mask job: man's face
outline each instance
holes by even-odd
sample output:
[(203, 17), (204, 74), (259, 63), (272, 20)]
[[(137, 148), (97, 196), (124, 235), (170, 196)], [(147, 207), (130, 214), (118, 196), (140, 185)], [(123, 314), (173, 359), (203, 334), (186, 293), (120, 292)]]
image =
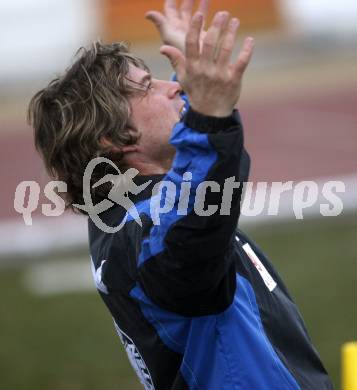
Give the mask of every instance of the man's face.
[(180, 85), (176, 82), (152, 79), (150, 74), (144, 70), (131, 65), (127, 79), (132, 81), (146, 92), (130, 98), (131, 110), (131, 114), (129, 122), (130, 126), (134, 128), (140, 132), (141, 136), (138, 142), (141, 154), (147, 159), (157, 164), (166, 164), (166, 168), (170, 166), (175, 150), (169, 143), (169, 140), (174, 124), (179, 121), (184, 102), (180, 96)]

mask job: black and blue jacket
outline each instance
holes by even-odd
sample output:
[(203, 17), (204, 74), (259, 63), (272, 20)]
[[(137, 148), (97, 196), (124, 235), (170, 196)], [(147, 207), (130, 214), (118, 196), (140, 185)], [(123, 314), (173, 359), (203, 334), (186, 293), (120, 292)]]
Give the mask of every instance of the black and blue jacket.
[[(115, 234), (104, 233), (89, 219), (89, 236), (93, 275), (100, 294), (111, 313), (116, 328), (130, 360), (145, 389), (168, 390), (196, 389), (213, 390), (293, 390), (297, 389), (312, 390), (332, 389), (332, 385), (307, 332), (300, 314), (280, 277), (260, 249), (237, 228), (242, 192), (241, 187), (234, 189), (230, 213), (223, 215), (218, 211), (211, 215), (197, 216), (194, 206), (196, 188), (202, 181), (215, 181), (222, 188), (228, 177), (240, 182), (248, 180), (249, 157), (243, 146), (243, 130), (238, 114), (225, 118), (206, 117), (189, 109), (183, 120), (175, 125), (170, 142), (176, 149), (176, 155), (170, 171), (165, 175), (136, 177), (137, 186), (151, 180), (150, 186), (136, 196), (130, 196), (140, 216), (142, 227), (118, 205), (99, 215), (108, 226), (117, 226), (126, 217), (124, 227)], [(187, 215), (179, 210), (180, 189), (186, 172), (193, 174), (187, 201)], [(172, 209), (159, 215), (159, 224), (154, 224), (151, 214), (156, 202), (161, 202), (160, 195), (170, 198)], [(221, 206), (222, 193), (207, 189), (204, 206)], [(170, 182), (174, 184), (155, 195), (151, 191), (160, 182)]]

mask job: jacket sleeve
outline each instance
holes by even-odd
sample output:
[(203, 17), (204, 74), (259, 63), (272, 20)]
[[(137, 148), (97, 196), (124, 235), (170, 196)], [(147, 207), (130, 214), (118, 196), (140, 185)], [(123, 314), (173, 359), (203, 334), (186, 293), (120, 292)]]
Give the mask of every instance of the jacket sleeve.
[(232, 302), (236, 288), (236, 271), (232, 254), (235, 230), (240, 212), (240, 203), (242, 192), (242, 185), (238, 188), (241, 159), (243, 148), (243, 130), (237, 111), (227, 118), (220, 118), (205, 116), (189, 109), (182, 122), (175, 125), (170, 142), (176, 149), (176, 155), (171, 169), (161, 183), (161, 189), (156, 197), (157, 207), (152, 207), (155, 212), (164, 201), (170, 203), (169, 211), (157, 214), (157, 218), (148, 235), (142, 242), (138, 264), (139, 282), (146, 295), (161, 308), (187, 316), (199, 316), (219, 313), (227, 308)]

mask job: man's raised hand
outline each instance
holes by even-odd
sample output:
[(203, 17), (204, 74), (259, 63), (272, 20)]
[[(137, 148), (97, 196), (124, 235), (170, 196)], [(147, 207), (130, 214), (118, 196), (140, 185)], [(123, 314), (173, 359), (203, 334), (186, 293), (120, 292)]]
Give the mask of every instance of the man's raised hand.
[(199, 11), (192, 18), (185, 42), (185, 55), (175, 47), (165, 45), (161, 47), (160, 52), (168, 57), (177, 74), (178, 80), (189, 99), (192, 109), (202, 114), (219, 117), (230, 116), (240, 96), (243, 74), (250, 61), (254, 45), (253, 38), (246, 38), (242, 48), (235, 61), (231, 64), (231, 58), (239, 22), (237, 18), (231, 18), (228, 12), (223, 11), (216, 13), (210, 26), (202, 41), (202, 47), (200, 47), (200, 40), (203, 22), (203, 15)]
[[(175, 0), (165, 0), (164, 5), (164, 12), (155, 11), (153, 10), (146, 13), (146, 18), (153, 22), (160, 34), (163, 43), (169, 45), (173, 46), (184, 52), (186, 35), (188, 31), (192, 17), (193, 8), (196, 0), (182, 0), (180, 6), (178, 8)], [(198, 6), (198, 12), (201, 12), (205, 17), (207, 14), (210, 0), (200, 0)]]

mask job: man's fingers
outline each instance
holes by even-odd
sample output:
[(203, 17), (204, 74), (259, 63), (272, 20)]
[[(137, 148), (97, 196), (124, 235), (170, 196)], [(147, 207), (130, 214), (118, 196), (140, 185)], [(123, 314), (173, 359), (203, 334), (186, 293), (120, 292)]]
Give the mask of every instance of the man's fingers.
[(176, 1), (174, 0), (165, 0), (164, 7), (164, 9), (165, 15), (170, 16), (179, 17), (179, 13), (177, 8)]
[(181, 17), (186, 20), (189, 21), (191, 18), (193, 7), (195, 0), (183, 0), (180, 9)]
[(234, 65), (234, 70), (236, 74), (237, 77), (241, 77), (249, 63), (253, 53), (254, 45), (254, 39), (251, 37), (247, 37), (244, 42), (243, 47), (239, 53), (236, 61)]
[(186, 36), (185, 47), (186, 59), (196, 59), (199, 57), (200, 49), (199, 44), (200, 40), (200, 36), (203, 22), (203, 15), (197, 11), (193, 17), (188, 31)]
[(202, 13), (204, 20), (207, 16), (209, 8), (210, 0), (200, 0), (200, 3), (198, 8), (198, 12)]
[(232, 18), (229, 22), (226, 30), (221, 42), (221, 44), (217, 54), (217, 63), (221, 66), (228, 64), (230, 62), (231, 56), (234, 47), (238, 26), (239, 28), (239, 20), (236, 18)]
[(180, 50), (172, 46), (167, 45), (163, 45), (160, 49), (160, 53), (166, 56), (169, 60), (178, 77), (178, 80), (184, 74), (185, 70), (185, 58), (183, 54), (182, 54)]
[(216, 51), (219, 47), (220, 39), (225, 29), (225, 27), (229, 17), (229, 13), (225, 11), (220, 12), (216, 13), (203, 41), (202, 50), (202, 58), (205, 62), (209, 62), (213, 60), (215, 56)]
[(153, 22), (157, 28), (161, 31), (161, 29), (165, 21), (165, 16), (161, 13), (157, 11), (150, 11), (145, 14), (146, 19), (147, 19)]

